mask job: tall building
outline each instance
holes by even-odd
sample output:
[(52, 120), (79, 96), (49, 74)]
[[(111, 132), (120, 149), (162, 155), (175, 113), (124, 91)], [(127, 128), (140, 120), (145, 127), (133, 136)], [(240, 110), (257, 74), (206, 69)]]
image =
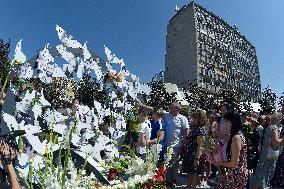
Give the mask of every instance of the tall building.
[(255, 47), (239, 32), (237, 26), (231, 26), (224, 20), (208, 10), (193, 2), (184, 6), (171, 18), (167, 27), (165, 66), (165, 73), (164, 78), (165, 82), (175, 83), (180, 87), (184, 87), (188, 86), (188, 81), (197, 83), (201, 87), (216, 92), (222, 88), (226, 88), (233, 89), (240, 92), (242, 100), (246, 100), (249, 96), (252, 101), (259, 101), (261, 94), (261, 88), (259, 70)]

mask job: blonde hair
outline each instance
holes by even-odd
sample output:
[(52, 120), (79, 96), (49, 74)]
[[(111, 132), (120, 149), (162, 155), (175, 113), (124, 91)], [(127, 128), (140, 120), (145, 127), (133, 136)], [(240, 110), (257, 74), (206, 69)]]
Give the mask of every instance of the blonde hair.
[(278, 119), (280, 121), (283, 117), (284, 116), (280, 113), (275, 112), (275, 113), (272, 114), (270, 120), (271, 124), (275, 124)]
[(206, 116), (206, 111), (204, 110), (199, 109), (199, 110), (194, 111), (191, 115), (192, 118), (196, 120), (196, 124), (195, 126), (199, 127), (203, 127), (208, 123), (207, 114)]

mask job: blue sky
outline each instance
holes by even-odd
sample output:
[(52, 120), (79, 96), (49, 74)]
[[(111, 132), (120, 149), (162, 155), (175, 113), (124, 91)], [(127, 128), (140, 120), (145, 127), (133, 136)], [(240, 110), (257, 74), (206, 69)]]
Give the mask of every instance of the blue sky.
[[(0, 0), (0, 38), (12, 40), (12, 55), (16, 42), (23, 38), (22, 44), (24, 53), (29, 57), (35, 55), (37, 50), (41, 48), (46, 44), (54, 45), (58, 44), (57, 34), (54, 26), (57, 24), (64, 28), (67, 32), (82, 43), (88, 40), (88, 47), (105, 59), (103, 46), (106, 45), (116, 54), (124, 59), (129, 69), (138, 75), (145, 81), (150, 80), (154, 74), (164, 69), (164, 62), (166, 27), (169, 20), (174, 14), (175, 5), (183, 6), (191, 1), (183, 0), (79, 0), (16, 0)], [(280, 94), (284, 91), (284, 66), (283, 62), (284, 58), (284, 0), (278, 0), (197, 0), (196, 2), (228, 21), (231, 24), (237, 24), (241, 33), (245, 35), (250, 42), (256, 47), (260, 67), (262, 87), (270, 85), (274, 91)]]

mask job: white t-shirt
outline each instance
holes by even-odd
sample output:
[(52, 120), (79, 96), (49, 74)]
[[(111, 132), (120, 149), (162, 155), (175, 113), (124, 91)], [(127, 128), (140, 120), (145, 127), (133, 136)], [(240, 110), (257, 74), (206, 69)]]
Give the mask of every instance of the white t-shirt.
[[(140, 128), (139, 133), (141, 133), (145, 135), (145, 140), (148, 141), (150, 140), (151, 134), (151, 124), (149, 120), (144, 121), (146, 122), (140, 123)], [(147, 151), (147, 147), (145, 146), (136, 146), (136, 149), (137, 153), (141, 154), (145, 154)]]
[(165, 146), (169, 146), (174, 143), (174, 147), (182, 147), (183, 143), (182, 145), (183, 132), (186, 131), (184, 130), (189, 128), (189, 126), (188, 121), (186, 117), (180, 114), (176, 116), (173, 116), (173, 115), (169, 113), (165, 113), (163, 123), (164, 121), (165, 139)]

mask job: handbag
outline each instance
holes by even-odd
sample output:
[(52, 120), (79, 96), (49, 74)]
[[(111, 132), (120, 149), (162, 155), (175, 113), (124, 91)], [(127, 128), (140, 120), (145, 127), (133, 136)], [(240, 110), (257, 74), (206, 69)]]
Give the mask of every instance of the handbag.
[[(279, 148), (278, 150), (274, 150), (271, 146), (270, 142), (271, 142), (269, 137), (269, 146), (267, 150), (267, 152), (266, 159), (271, 160), (277, 160), (280, 153)], [(270, 133), (270, 138), (271, 136), (271, 131)]]

